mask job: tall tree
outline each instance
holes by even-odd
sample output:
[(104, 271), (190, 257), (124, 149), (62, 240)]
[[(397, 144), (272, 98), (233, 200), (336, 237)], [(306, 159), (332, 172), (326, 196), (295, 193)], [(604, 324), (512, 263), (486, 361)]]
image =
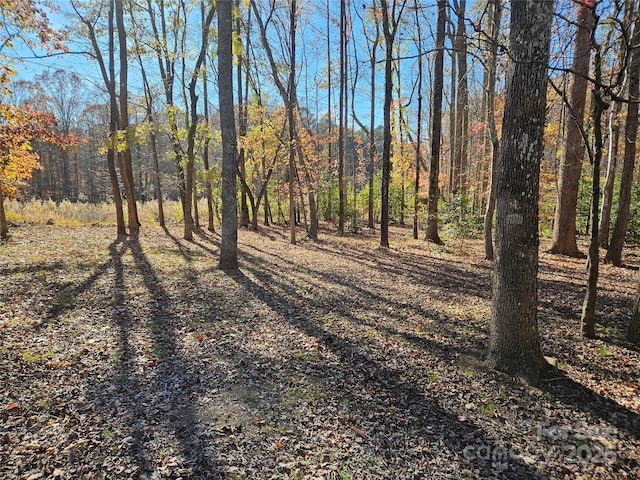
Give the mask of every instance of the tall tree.
[(419, 10), (416, 5), (415, 12), (415, 19), (417, 31), (418, 68), (418, 76), (417, 83), (418, 87), (417, 125), (416, 140), (414, 190), (414, 204), (413, 227), (413, 238), (417, 240), (418, 236), (419, 210), (420, 200), (419, 202), (420, 173), (422, 161), (422, 119), (423, 97), (423, 66), (422, 43), (422, 32), (420, 22)]
[(389, 194), (391, 163), (391, 107), (393, 86), (392, 73), (394, 45), (401, 17), (406, 4), (406, 0), (392, 0), (391, 9), (387, 0), (381, 0), (382, 18), (382, 28), (385, 41), (385, 82), (383, 116), (383, 139), (381, 195), (381, 224), (380, 247), (389, 248)]
[(237, 166), (237, 151), (236, 132), (233, 96), (233, 53), (232, 49), (233, 37), (233, 7), (233, 0), (218, 0), (217, 4), (218, 22), (218, 88), (222, 144), (222, 228), (219, 267), (224, 270), (233, 270), (238, 268), (237, 236), (237, 223), (238, 219), (236, 198), (237, 194), (236, 178)]
[(617, 266), (622, 265), (622, 253), (630, 217), (631, 195), (636, 154), (636, 142), (638, 134), (638, 111), (640, 100), (640, 12), (636, 9), (632, 38), (629, 47), (629, 64), (628, 68), (629, 84), (629, 101), (627, 105), (627, 113), (625, 126), (624, 143), (625, 148), (619, 195), (618, 209), (610, 244), (605, 257), (605, 262), (610, 262)]
[[(599, 243), (598, 239), (599, 223), (600, 175), (600, 168), (603, 155), (602, 115), (609, 106), (603, 97), (601, 88), (594, 88), (592, 92), (592, 116), (594, 143), (594, 151), (587, 145), (589, 159), (592, 167), (591, 216), (591, 235), (588, 253), (588, 266), (587, 287), (581, 315), (581, 335), (588, 338), (595, 338), (595, 311), (597, 295), (597, 284), (599, 269)], [(592, 40), (593, 48), (595, 53), (594, 58), (595, 79), (596, 85), (602, 85), (602, 56), (600, 44)], [(592, 26), (598, 25), (599, 18), (593, 8), (589, 10), (593, 18)], [(589, 37), (594, 38), (591, 31)]]
[[(290, 144), (289, 166), (290, 240), (293, 245), (296, 241), (295, 234), (295, 195), (294, 183), (298, 177), (295, 158), (299, 159), (308, 191), (307, 196), (308, 200), (310, 220), (308, 226), (308, 233), (310, 237), (317, 238), (318, 227), (314, 180), (311, 174), (309, 165), (302, 148), (302, 140), (300, 136), (300, 128), (306, 128), (300, 120), (301, 116), (297, 93), (296, 70), (296, 61), (297, 23), (299, 15), (297, 8), (297, 2), (292, 2), (289, 11), (289, 28), (287, 33), (288, 41), (283, 47), (282, 58), (288, 69), (288, 77), (286, 83), (282, 77), (281, 69), (273, 54), (272, 43), (267, 33), (267, 26), (273, 19), (276, 5), (272, 3), (265, 22), (261, 17), (256, 1), (251, 0), (251, 6), (256, 18), (261, 40), (270, 68), (273, 79), (288, 112)], [(277, 32), (278, 36), (284, 32)]]
[(468, 153), (467, 143), (468, 139), (469, 105), (466, 28), (465, 23), (466, 0), (454, 0), (454, 5), (457, 21), (454, 47), (457, 63), (457, 85), (455, 126), (456, 130), (455, 141), (452, 145), (454, 149), (454, 168), (451, 175), (452, 179), (452, 186), (451, 193), (455, 194), (459, 193), (466, 194)]
[(576, 2), (578, 10), (577, 29), (574, 43), (573, 62), (572, 66), (573, 78), (570, 94), (571, 110), (572, 114), (567, 117), (565, 128), (566, 132), (560, 165), (553, 235), (553, 243), (549, 252), (575, 257), (581, 255), (576, 243), (576, 214), (578, 189), (585, 147), (581, 131), (584, 118), (591, 53), (591, 32), (593, 27), (592, 2)]
[(114, 0), (108, 0), (108, 7), (107, 32), (108, 38), (107, 57), (106, 61), (98, 42), (96, 23), (99, 17), (92, 18), (82, 13), (79, 6), (72, 0), (71, 5), (76, 14), (84, 26), (92, 48), (94, 57), (98, 64), (109, 98), (109, 132), (110, 140), (107, 152), (107, 164), (116, 214), (116, 223), (117, 233), (119, 237), (126, 235), (126, 231), (124, 219), (123, 204), (116, 167), (116, 141), (119, 119), (116, 85), (115, 62), (115, 45), (114, 30), (115, 4)]
[(346, 142), (347, 120), (346, 116), (347, 92), (347, 70), (346, 66), (347, 58), (347, 48), (348, 40), (347, 35), (346, 4), (346, 0), (340, 0), (340, 48), (339, 61), (340, 65), (339, 72), (339, 111), (338, 156), (338, 185), (339, 193), (338, 220), (338, 235), (344, 235), (345, 227), (346, 194), (345, 171)]
[(510, 54), (513, 61), (513, 72), (508, 84), (505, 105), (502, 142), (498, 165), (497, 184), (496, 254), (493, 287), (492, 321), (487, 362), (489, 366), (522, 378), (533, 385), (539, 381), (542, 373), (548, 366), (541, 351), (537, 317), (537, 285), (539, 235), (538, 230), (538, 207), (540, 162), (543, 155), (543, 140), (545, 119), (547, 74), (550, 45), (550, 36), (554, 5), (553, 0), (522, 0), (511, 4), (510, 39)]
[(119, 121), (118, 126), (119, 130), (123, 135), (125, 140), (121, 153), (119, 148), (118, 156), (120, 164), (121, 172), (127, 198), (128, 224), (130, 235), (136, 235), (140, 226), (137, 210), (137, 198), (133, 174), (133, 169), (131, 151), (131, 141), (129, 127), (128, 63), (127, 34), (125, 28), (123, 0), (115, 0), (115, 13), (118, 41), (119, 63), (120, 70), (119, 77)]
[[(369, 116), (370, 123), (368, 127), (364, 124), (356, 114), (355, 109), (352, 108), (352, 113), (356, 121), (367, 137), (368, 141), (368, 152), (369, 156), (368, 171), (368, 220), (367, 225), (369, 229), (374, 229), (375, 225), (374, 204), (374, 183), (375, 169), (378, 159), (378, 154), (375, 137), (377, 101), (376, 94), (377, 62), (377, 51), (380, 44), (380, 22), (375, 0), (372, 4), (371, 20), (362, 18), (357, 8), (355, 11), (364, 27), (363, 33), (367, 40), (366, 44), (369, 55), (370, 71), (370, 93)], [(369, 32), (365, 27), (372, 22), (374, 26), (373, 32)], [(356, 68), (360, 64), (355, 58)], [(352, 99), (352, 107), (356, 102)], [(353, 50), (356, 51), (355, 45)]]
[(495, 91), (497, 64), (498, 37), (502, 15), (502, 0), (491, 0), (492, 12), (490, 27), (490, 51), (489, 58), (487, 62), (488, 77), (485, 91), (487, 123), (489, 128), (491, 148), (490, 181), (489, 190), (484, 222), (484, 235), (485, 257), (488, 260), (493, 260), (494, 256), (493, 243), (493, 217), (495, 212), (496, 192), (496, 184), (497, 164), (499, 156), (499, 141), (495, 116)]
[(209, 45), (209, 32), (211, 23), (213, 20), (215, 9), (210, 7), (202, 25), (200, 49), (194, 66), (192, 71), (188, 89), (189, 93), (190, 117), (188, 125), (187, 140), (187, 157), (184, 212), (184, 233), (183, 237), (188, 240), (192, 239), (194, 226), (191, 212), (192, 212), (191, 202), (194, 190), (195, 164), (195, 144), (198, 121), (198, 115), (197, 111), (198, 97), (196, 90), (199, 78), (207, 56), (207, 52)]
[(438, 0), (437, 5), (436, 50), (434, 66), (431, 118), (431, 143), (428, 200), (428, 213), (425, 239), (438, 245), (443, 243), (438, 234), (438, 211), (439, 189), (440, 146), (442, 131), (442, 105), (444, 78), (444, 50), (447, 0)]

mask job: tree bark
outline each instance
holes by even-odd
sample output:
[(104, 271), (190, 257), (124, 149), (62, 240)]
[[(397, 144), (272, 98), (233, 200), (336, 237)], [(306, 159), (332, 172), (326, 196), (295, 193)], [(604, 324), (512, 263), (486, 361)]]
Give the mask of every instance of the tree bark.
[(495, 92), (497, 61), (498, 38), (502, 14), (502, 0), (493, 0), (493, 13), (491, 27), (491, 35), (490, 58), (488, 62), (488, 75), (487, 90), (485, 91), (486, 103), (487, 122), (490, 134), (491, 148), (490, 180), (488, 197), (484, 221), (484, 235), (485, 259), (490, 260), (494, 260), (493, 240), (492, 236), (493, 232), (493, 217), (495, 212), (496, 194), (496, 186), (497, 164), (499, 156), (499, 141), (495, 117)]
[(339, 195), (338, 218), (338, 235), (344, 235), (345, 231), (345, 218), (346, 198), (344, 172), (345, 168), (346, 119), (345, 113), (346, 95), (346, 47), (347, 43), (346, 32), (346, 0), (340, 0), (340, 80), (339, 85), (340, 89), (339, 96), (339, 123), (338, 146), (338, 183)]
[(391, 164), (391, 106), (393, 86), (392, 74), (393, 54), (393, 48), (400, 18), (407, 1), (402, 2), (398, 9), (397, 0), (393, 0), (391, 10), (386, 0), (381, 0), (383, 34), (385, 39), (385, 88), (383, 114), (383, 140), (381, 194), (381, 224), (380, 247), (389, 248), (389, 195)]
[(419, 208), (420, 171), (422, 160), (422, 120), (423, 88), (423, 69), (422, 46), (422, 34), (420, 25), (420, 21), (417, 8), (416, 7), (415, 14), (417, 32), (418, 64), (418, 87), (417, 126), (416, 141), (415, 164), (414, 191), (413, 233), (413, 238), (418, 240)]
[(128, 56), (126, 34), (124, 23), (124, 16), (122, 0), (115, 0), (115, 14), (118, 37), (119, 49), (120, 75), (119, 79), (120, 83), (119, 101), (120, 101), (119, 129), (125, 132), (126, 146), (124, 152), (122, 152), (122, 164), (123, 168), (121, 175), (124, 183), (127, 196), (128, 219), (129, 233), (135, 236), (139, 230), (140, 224), (137, 213), (136, 194), (133, 173), (129, 134), (128, 91)]
[(584, 118), (591, 53), (591, 31), (593, 27), (592, 3), (584, 2), (578, 4), (578, 14), (576, 38), (574, 43), (573, 78), (570, 95), (572, 114), (567, 117), (566, 134), (560, 165), (557, 194), (557, 199), (554, 222), (553, 243), (549, 252), (574, 257), (583, 256), (577, 247), (576, 234), (576, 214), (578, 190), (585, 147), (581, 131)]
[(222, 228), (219, 267), (224, 270), (234, 270), (238, 268), (237, 233), (237, 205), (236, 201), (237, 191), (236, 181), (237, 161), (237, 147), (234, 112), (233, 95), (233, 63), (232, 40), (233, 31), (232, 0), (218, 0), (217, 4), (218, 22), (218, 74), (220, 118), (222, 138)]
[(457, 85), (455, 127), (456, 125), (455, 146), (455, 175), (453, 178), (453, 185), (452, 194), (460, 193), (464, 195), (467, 190), (468, 150), (467, 146), (468, 136), (468, 127), (469, 115), (468, 110), (469, 104), (468, 96), (467, 52), (465, 18), (466, 6), (466, 0), (454, 1), (454, 4), (459, 3), (456, 7), (457, 22), (456, 41), (455, 47), (457, 60)]
[(436, 53), (434, 65), (431, 134), (431, 144), (428, 201), (428, 214), (426, 232), (426, 239), (431, 242), (442, 245), (443, 243), (438, 234), (438, 212), (440, 147), (442, 128), (442, 105), (444, 78), (444, 48), (447, 0), (438, 0), (437, 4)]
[(539, 176), (542, 155), (545, 118), (547, 73), (554, 2), (549, 0), (522, 0), (511, 4), (510, 51), (514, 64), (512, 77), (508, 83), (503, 124), (503, 135), (497, 175), (496, 253), (493, 288), (492, 321), (487, 362), (489, 366), (515, 376), (521, 377), (531, 384), (538, 383), (542, 373), (548, 366), (541, 352), (537, 316), (538, 297), (537, 292), (538, 251), (539, 243), (538, 220)]
[(606, 179), (603, 189), (602, 202), (599, 231), (599, 245), (604, 248), (608, 248), (611, 216), (617, 161), (618, 148), (620, 132), (620, 126), (618, 118), (622, 103), (618, 101), (616, 101), (609, 117), (609, 130), (608, 155)]
[(636, 14), (633, 31), (633, 37), (629, 48), (631, 56), (628, 69), (629, 79), (629, 102), (627, 106), (627, 114), (625, 128), (625, 147), (619, 197), (618, 210), (610, 244), (604, 260), (616, 266), (622, 266), (622, 253), (630, 216), (631, 197), (636, 151), (636, 144), (638, 128), (638, 105), (640, 101), (640, 17)]

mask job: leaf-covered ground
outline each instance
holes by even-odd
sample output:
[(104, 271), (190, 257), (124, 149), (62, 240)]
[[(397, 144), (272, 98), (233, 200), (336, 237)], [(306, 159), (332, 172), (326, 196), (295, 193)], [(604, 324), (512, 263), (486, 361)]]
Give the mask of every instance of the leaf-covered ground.
[(598, 306), (598, 340), (583, 341), (576, 335), (585, 282), (584, 261), (541, 254), (540, 317), (544, 354), (557, 359), (559, 372), (536, 389), (483, 367), (490, 309), (492, 263), (484, 260), (479, 242), (465, 241), (442, 249), (409, 239), (406, 230), (394, 229), (391, 250), (379, 250), (374, 234), (341, 238), (325, 233), (320, 241), (290, 246), (282, 229), (240, 233), (240, 272), (230, 274), (217, 270), (218, 236), (200, 233), (192, 243), (181, 240), (179, 230), (144, 228), (140, 238), (114, 242), (114, 228), (68, 228), (24, 226), (13, 229), (11, 241), (0, 245), (0, 478), (95, 478), (366, 479), (471, 478), (638, 478), (640, 453), (640, 353), (623, 340), (638, 275), (634, 269), (602, 266)]

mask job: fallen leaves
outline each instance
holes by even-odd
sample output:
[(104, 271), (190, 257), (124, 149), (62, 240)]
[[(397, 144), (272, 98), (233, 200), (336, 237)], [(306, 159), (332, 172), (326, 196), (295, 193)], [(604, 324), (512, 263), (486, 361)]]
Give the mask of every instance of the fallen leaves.
[[(635, 287), (635, 274), (607, 268), (603, 274), (616, 288), (604, 286), (602, 299), (604, 340), (574, 342), (575, 321), (566, 304), (579, 306), (582, 282), (565, 282), (584, 273), (576, 261), (560, 265), (542, 255), (541, 318), (545, 352), (554, 356), (576, 386), (588, 391), (579, 404), (567, 400), (567, 379), (557, 380), (559, 394), (547, 388), (529, 389), (484, 368), (478, 353), (486, 344), (490, 306), (491, 268), (473, 241), (464, 260), (436, 247), (377, 250), (371, 237), (330, 237), (291, 249), (276, 228), (269, 231), (278, 242), (241, 230), (241, 277), (228, 276), (216, 268), (218, 258), (198, 245), (213, 249), (219, 238), (205, 235), (192, 243), (179, 241), (179, 234), (145, 229), (137, 241), (112, 242), (112, 229), (50, 229), (14, 228), (14, 243), (0, 259), (0, 323), (3, 332), (0, 353), (0, 477), (5, 478), (198, 478), (492, 478), (563, 477), (573, 467), (562, 462), (561, 447), (535, 435), (541, 421), (564, 427), (580, 420), (594, 429), (593, 440), (613, 428), (612, 437), (599, 443), (620, 456), (615, 466), (582, 464), (578, 473), (595, 478), (613, 477), (616, 468), (633, 471), (633, 459), (640, 456), (640, 441), (628, 432), (639, 409), (637, 355), (620, 340), (625, 312)], [(522, 453), (503, 469), (483, 460), (466, 461), (462, 454), (466, 445), (495, 451), (496, 444)], [(617, 404), (616, 421), (592, 412), (609, 411)], [(73, 252), (91, 257), (90, 263), (71, 258)], [(394, 242), (405, 241), (399, 228)]]

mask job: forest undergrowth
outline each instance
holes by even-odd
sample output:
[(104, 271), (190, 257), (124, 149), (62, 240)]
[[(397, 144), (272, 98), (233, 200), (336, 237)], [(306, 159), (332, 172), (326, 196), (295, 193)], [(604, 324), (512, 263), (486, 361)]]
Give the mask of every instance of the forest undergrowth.
[(600, 479), (635, 478), (640, 470), (640, 352), (624, 340), (637, 282), (637, 257), (628, 254), (626, 269), (602, 264), (598, 303), (597, 339), (584, 341), (577, 335), (586, 274), (583, 261), (540, 252), (539, 317), (544, 352), (559, 368), (537, 388), (485, 368), (482, 362), (490, 320), (492, 263), (483, 259), (481, 241), (469, 240), (439, 247), (410, 239), (410, 230), (392, 227), (391, 250), (379, 249), (375, 232), (338, 238), (326, 230), (319, 241), (306, 240), (292, 247), (282, 227), (239, 232), (240, 271), (228, 274), (218, 269), (219, 236), (200, 232), (191, 243), (180, 239), (180, 229), (143, 228), (140, 237), (116, 241), (113, 227), (13, 226), (11, 238), (0, 246), (0, 478), (33, 480), (41, 478), (409, 479), (426, 478)]

